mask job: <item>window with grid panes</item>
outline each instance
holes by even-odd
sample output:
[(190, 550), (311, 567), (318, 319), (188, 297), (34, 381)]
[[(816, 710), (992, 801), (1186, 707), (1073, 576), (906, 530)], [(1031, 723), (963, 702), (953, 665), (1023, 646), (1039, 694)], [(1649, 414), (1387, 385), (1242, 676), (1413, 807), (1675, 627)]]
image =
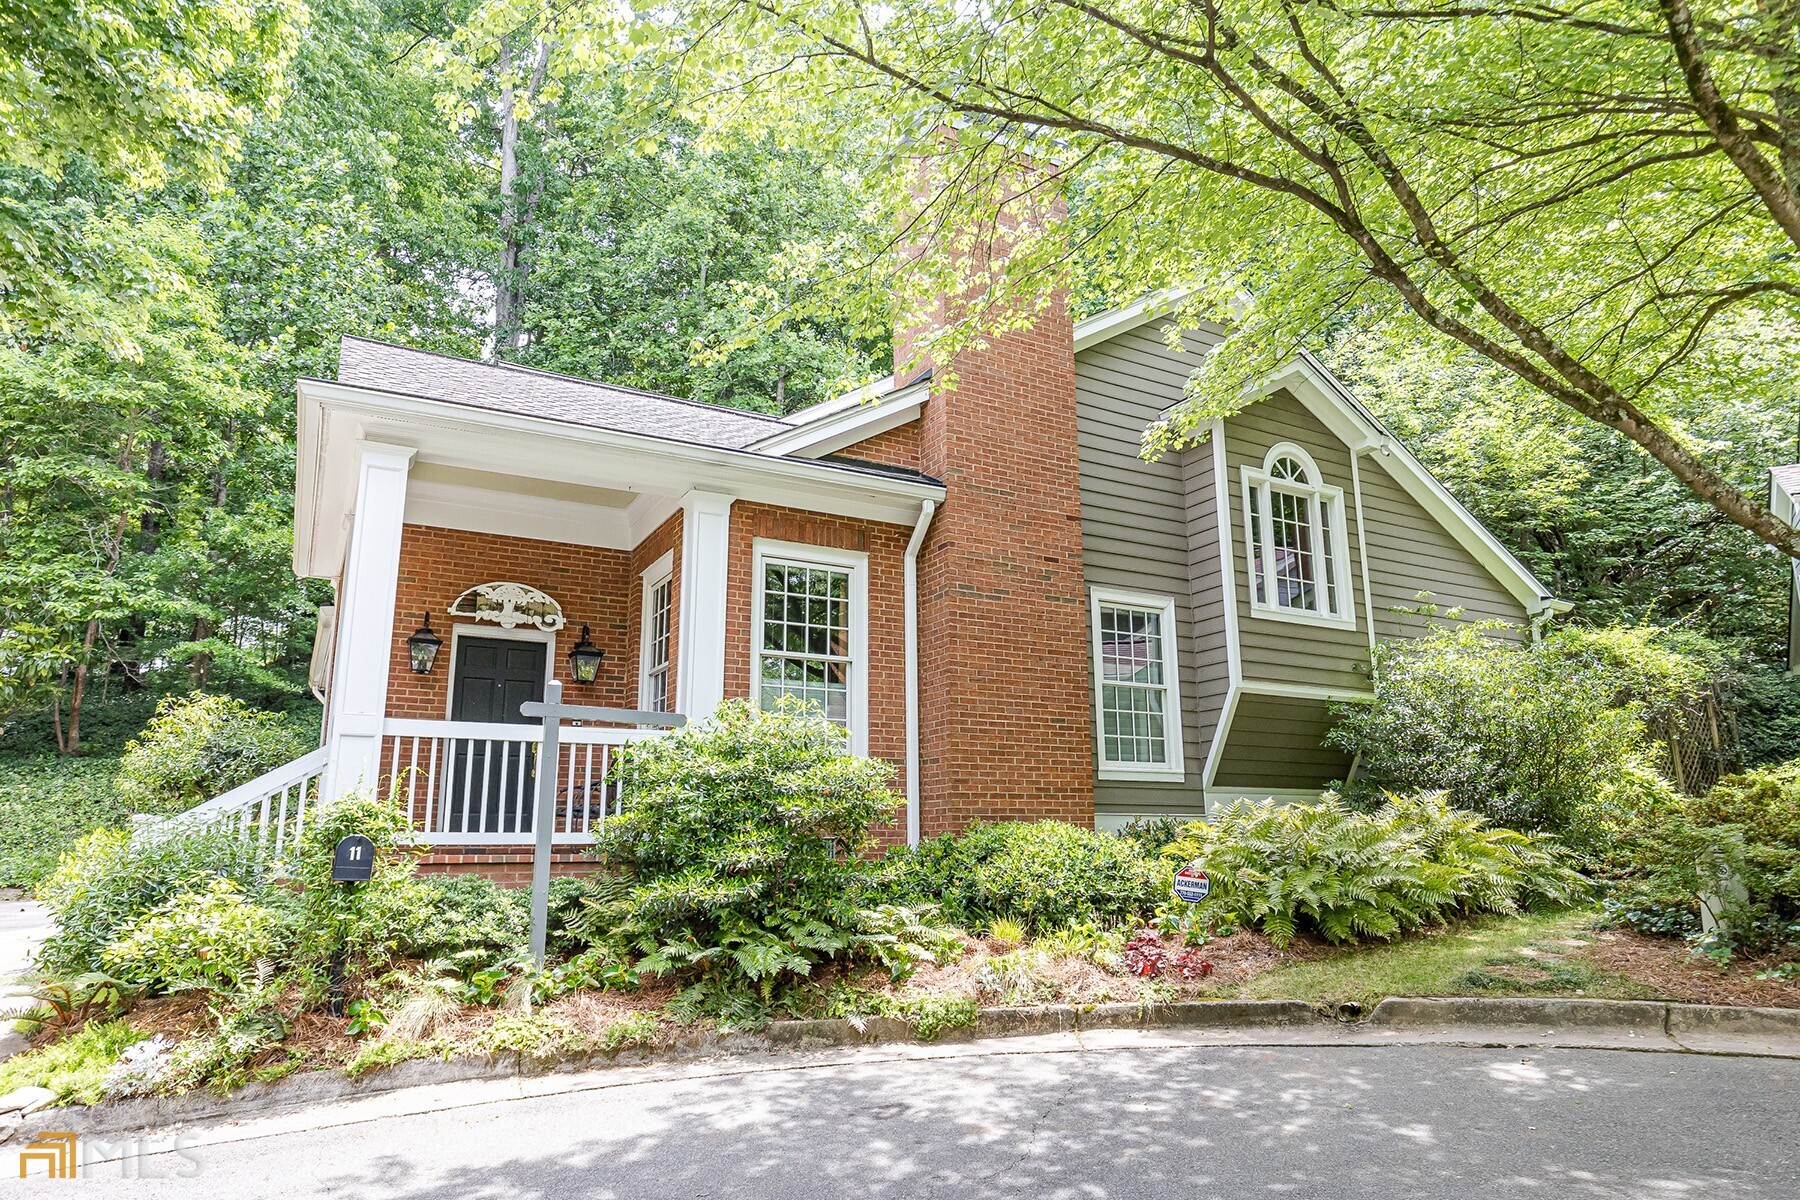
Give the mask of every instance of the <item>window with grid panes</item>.
[(1276, 446), (1260, 471), (1244, 468), (1246, 525), (1252, 610), (1344, 621), (1351, 619), (1347, 574), (1348, 551), (1343, 538), (1342, 491), (1323, 485), (1314, 466), (1296, 450)]
[(672, 576), (650, 586), (644, 619), (647, 623), (646, 658), (642, 707), (648, 711), (667, 712), (672, 710), (672, 698), (669, 693), (669, 682), (672, 618)]
[(851, 657), (851, 600), (850, 571), (840, 568), (767, 558), (763, 564), (763, 605), (759, 659), (759, 696), (762, 707), (773, 708), (780, 696), (790, 695), (818, 708), (828, 719), (847, 729), (849, 724), (851, 672), (857, 668)]
[(1174, 632), (1165, 627), (1165, 610), (1102, 602), (1097, 605), (1097, 637), (1102, 759), (1105, 765), (1166, 767), (1170, 764), (1171, 713), (1168, 659), (1166, 641)]

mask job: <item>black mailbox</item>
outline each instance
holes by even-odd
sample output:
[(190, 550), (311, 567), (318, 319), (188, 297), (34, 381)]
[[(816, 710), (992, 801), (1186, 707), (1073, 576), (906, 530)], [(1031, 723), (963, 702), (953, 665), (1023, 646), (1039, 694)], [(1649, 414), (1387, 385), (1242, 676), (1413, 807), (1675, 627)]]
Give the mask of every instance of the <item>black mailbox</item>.
[(332, 868), (332, 881), (337, 882), (355, 882), (366, 881), (371, 878), (374, 861), (374, 844), (368, 837), (361, 835), (350, 835), (340, 840), (335, 847)]

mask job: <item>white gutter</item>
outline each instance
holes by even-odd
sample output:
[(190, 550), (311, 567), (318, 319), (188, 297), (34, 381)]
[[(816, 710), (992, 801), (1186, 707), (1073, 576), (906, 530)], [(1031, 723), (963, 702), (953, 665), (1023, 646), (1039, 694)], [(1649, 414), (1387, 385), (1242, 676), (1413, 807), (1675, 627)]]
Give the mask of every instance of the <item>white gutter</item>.
[(917, 565), (917, 557), (935, 512), (936, 501), (928, 499), (922, 502), (919, 516), (905, 550), (903, 562), (905, 731), (906, 779), (906, 833), (908, 847), (917, 847), (921, 839), (921, 792), (920, 788)]

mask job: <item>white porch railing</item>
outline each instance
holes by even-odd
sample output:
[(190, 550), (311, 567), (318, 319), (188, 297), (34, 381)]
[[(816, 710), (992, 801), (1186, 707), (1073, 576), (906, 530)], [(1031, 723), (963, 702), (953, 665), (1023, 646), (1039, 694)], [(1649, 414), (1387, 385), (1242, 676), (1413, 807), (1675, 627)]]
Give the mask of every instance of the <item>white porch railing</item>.
[(310, 809), (318, 804), (321, 780), (329, 761), (328, 749), (321, 747), (178, 815), (152, 823), (151, 828), (218, 826), (237, 830), (247, 842), (253, 838), (258, 847), (278, 855), (301, 836)]
[[(388, 718), (383, 724), (382, 759), (383, 789), (406, 798), (419, 841), (434, 844), (517, 844), (532, 841), (534, 802), (542, 728), (538, 725)], [(663, 735), (664, 729), (567, 725), (559, 730), (554, 844), (586, 843), (620, 807), (621, 781), (607, 779), (620, 748), (632, 742)]]

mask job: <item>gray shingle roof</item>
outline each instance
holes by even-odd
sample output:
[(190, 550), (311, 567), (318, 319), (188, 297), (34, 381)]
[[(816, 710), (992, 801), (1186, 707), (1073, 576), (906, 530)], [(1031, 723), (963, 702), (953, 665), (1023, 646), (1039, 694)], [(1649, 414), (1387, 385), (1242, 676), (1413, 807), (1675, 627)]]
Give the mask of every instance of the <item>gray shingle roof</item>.
[(779, 418), (600, 383), (509, 364), (489, 364), (348, 336), (342, 338), (338, 376), (340, 383), (568, 423), (738, 450), (787, 427)]

